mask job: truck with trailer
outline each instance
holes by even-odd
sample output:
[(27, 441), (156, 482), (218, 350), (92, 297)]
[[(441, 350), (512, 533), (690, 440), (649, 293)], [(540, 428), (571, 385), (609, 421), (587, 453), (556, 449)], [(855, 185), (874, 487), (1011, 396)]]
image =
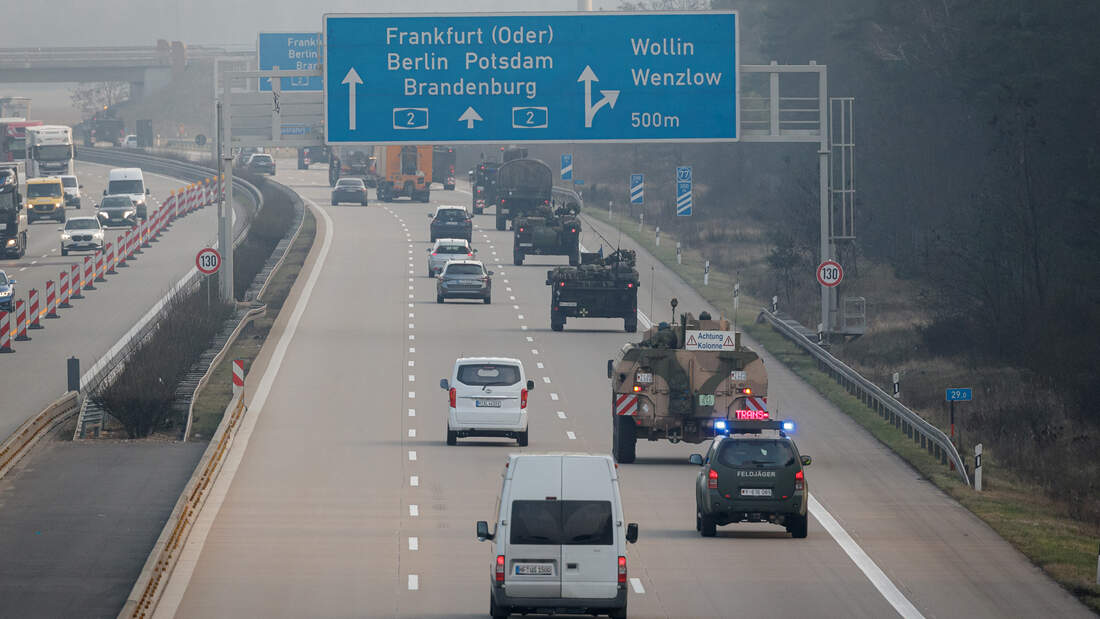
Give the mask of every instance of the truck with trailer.
[(20, 184), (18, 170), (15, 163), (0, 164), (0, 249), (4, 255), (17, 258), (22, 257), (27, 249), (28, 224), (27, 212), (20, 191)]
[(330, 186), (334, 186), (340, 178), (349, 177), (355, 177), (362, 178), (368, 187), (377, 187), (377, 147), (332, 147), (328, 154), (329, 174)]
[(635, 254), (632, 250), (620, 249), (602, 258), (598, 253), (582, 252), (579, 266), (557, 267), (547, 272), (546, 284), (551, 287), (550, 312), (551, 330), (563, 331), (567, 318), (623, 318), (625, 332), (635, 332), (637, 328), (637, 292), (640, 284), (639, 275), (635, 267)]
[(503, 163), (497, 171), (496, 194), (496, 230), (505, 230), (509, 222), (516, 217), (530, 213), (540, 206), (549, 206), (552, 197), (553, 185), (553, 175), (548, 165), (536, 159), (518, 158)]
[(26, 163), (25, 174), (28, 179), (43, 176), (73, 175), (74, 146), (71, 127), (56, 125), (40, 125), (26, 128)]
[(24, 118), (0, 118), (0, 163), (7, 162), (15, 162), (24, 163), (26, 156), (26, 127), (42, 125), (42, 121), (29, 121)]
[[(725, 319), (714, 320), (704, 312), (697, 318), (689, 313), (682, 313), (678, 324), (661, 323), (647, 330), (640, 342), (624, 344), (616, 359), (607, 361), (607, 372), (611, 385), (612, 453), (619, 463), (632, 463), (636, 458), (636, 440), (702, 443), (726, 432), (732, 421), (769, 420), (767, 404), (767, 373), (763, 361), (755, 352), (741, 344), (740, 337)], [(673, 312), (677, 302), (672, 299)]]

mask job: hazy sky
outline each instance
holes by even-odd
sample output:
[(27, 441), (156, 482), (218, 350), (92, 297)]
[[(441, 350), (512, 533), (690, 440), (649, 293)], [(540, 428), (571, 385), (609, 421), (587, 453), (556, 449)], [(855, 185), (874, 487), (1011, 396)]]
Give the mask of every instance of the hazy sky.
[[(464, 0), (460, 2), (437, 0), (296, 0), (51, 0), (47, 2), (21, 2), (0, 23), (0, 47), (91, 45), (152, 45), (160, 38), (183, 41), (192, 44), (255, 44), (257, 31), (321, 31), (321, 15), (330, 12), (459, 12), (548, 11), (577, 10), (577, 0)], [(619, 0), (593, 0), (594, 9), (613, 9), (619, 5)]]

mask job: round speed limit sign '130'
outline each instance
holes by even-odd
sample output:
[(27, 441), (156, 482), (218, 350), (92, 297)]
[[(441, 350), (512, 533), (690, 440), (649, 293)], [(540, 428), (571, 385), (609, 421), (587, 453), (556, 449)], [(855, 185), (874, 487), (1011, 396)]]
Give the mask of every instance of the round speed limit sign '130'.
[(196, 266), (200, 272), (206, 275), (211, 275), (217, 272), (222, 262), (220, 254), (214, 248), (204, 248), (197, 253), (196, 260)]
[(830, 260), (822, 262), (817, 269), (817, 279), (822, 286), (829, 287), (835, 287), (843, 280), (843, 271), (839, 263)]

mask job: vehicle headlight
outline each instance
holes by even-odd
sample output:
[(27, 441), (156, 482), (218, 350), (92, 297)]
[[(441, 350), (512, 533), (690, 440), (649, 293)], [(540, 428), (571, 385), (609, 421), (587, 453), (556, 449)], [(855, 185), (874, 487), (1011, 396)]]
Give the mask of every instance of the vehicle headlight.
[(133, 209), (129, 209), (131, 210), (126, 210), (123, 215), (123, 217), (130, 217), (136, 214), (136, 211)]
[(62, 232), (61, 235), (62, 240), (67, 240), (71, 239), (71, 233), (67, 232)]

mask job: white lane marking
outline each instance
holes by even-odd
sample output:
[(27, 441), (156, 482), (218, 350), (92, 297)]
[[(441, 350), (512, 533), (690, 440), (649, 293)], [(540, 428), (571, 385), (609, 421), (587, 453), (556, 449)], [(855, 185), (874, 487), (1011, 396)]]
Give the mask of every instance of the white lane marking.
[(526, 341), (529, 342), (533, 342), (533, 338), (529, 336), (526, 336)]
[(411, 475), (413, 476), (410, 476), (410, 486), (414, 487), (418, 487), (419, 485), (419, 477), (415, 475)]
[(533, 355), (538, 355), (539, 353), (537, 349), (531, 349), (532, 356)]
[(636, 594), (644, 594), (645, 590), (639, 578), (633, 577), (629, 579), (633, 589)]
[(415, 375), (409, 375), (408, 378), (408, 382), (415, 382)]
[(408, 547), (409, 551), (418, 551), (419, 547), (418, 541), (418, 537), (410, 536), (408, 539)]
[(19, 269), (19, 271), (23, 271), (27, 270), (28, 267), (23, 267)]
[(414, 450), (409, 450), (408, 453), (408, 457), (409, 461), (416, 461), (417, 459), (417, 452)]
[(409, 347), (409, 353), (415, 353), (416, 351), (415, 347)]
[(519, 320), (523, 320), (524, 319), (524, 315), (523, 314), (519, 314), (518, 317)]
[(409, 290), (414, 290), (414, 286), (411, 285), (409, 286), (408, 287)]
[(544, 383), (549, 384), (551, 383), (551, 379), (547, 376), (543, 376), (542, 379)]
[(529, 329), (528, 328), (526, 325), (521, 325), (521, 330), (525, 331)]
[[(513, 305), (513, 309), (518, 310), (519, 308), (519, 306), (517, 305)], [(514, 300), (514, 297), (510, 297), (511, 300)]]
[(410, 318), (414, 318), (415, 317), (413, 312), (409, 312), (411, 313), (408, 313), (408, 317)]
[(412, 428), (411, 427), (408, 431), (408, 437), (411, 438), (415, 438), (416, 436), (416, 429)]
[(552, 393), (554, 392), (550, 393), (550, 396), (553, 401), (557, 401), (559, 398), (557, 393)]
[(409, 334), (407, 338), (411, 341), (415, 340), (415, 335), (413, 334)]
[(408, 278), (408, 280), (410, 283), (414, 282), (414, 278), (410, 278), (412, 277)]
[(415, 409), (411, 408), (409, 409), (408, 410), (408, 416), (410, 417), (414, 417), (416, 416)]
[(413, 329), (415, 328), (415, 324), (413, 323), (409, 323), (408, 326), (409, 329)]
[(872, 584), (901, 617), (908, 619), (916, 619), (924, 617), (865, 552), (825, 508), (810, 494), (808, 503), (809, 511), (827, 531)]
[[(46, 255), (42, 255), (41, 258), (45, 258), (49, 257), (49, 254), (44, 254)], [(51, 252), (53, 251), (52, 249)]]
[[(514, 301), (515, 301), (515, 296), (511, 296), (510, 294), (509, 299), (509, 300)], [(518, 309), (518, 305), (514, 307), (514, 309)]]
[(558, 418), (563, 420), (567, 419), (567, 418), (566, 414), (562, 411), (557, 411), (556, 415), (557, 413)]
[(414, 294), (409, 293), (408, 298), (412, 299), (414, 298)]
[(412, 303), (409, 303), (408, 306), (409, 308), (413, 308), (416, 306)]
[(173, 617), (178, 609), (191, 579), (209, 532), (215, 521), (242, 460), (256, 423), (261, 415), (277, 375), (322, 271), (331, 247), (334, 223), (328, 213), (303, 195), (303, 199), (324, 219), (326, 233), (313, 269), (310, 273), (294, 306), (285, 329), (278, 339), (270, 361), (249, 403), (253, 414), (245, 416), (225, 460), (222, 470), (215, 481), (205, 505), (197, 516), (193, 528), (181, 553), (187, 560), (178, 562), (169, 579), (157, 610), (157, 616)]
[(509, 292), (513, 291), (512, 290), (511, 287), (506, 287), (506, 291)]
[(31, 264), (33, 265), (37, 264), (38, 261), (36, 260), (32, 260)]
[(419, 589), (419, 582), (418, 575), (414, 574), (408, 574), (408, 590), (415, 591)]
[(544, 369), (544, 364), (541, 362), (537, 362), (536, 364), (538, 369)]
[(408, 398), (411, 399), (415, 399), (415, 393), (414, 391), (410, 391), (409, 393), (408, 391)]
[(510, 283), (508, 279), (504, 279), (503, 282), (506, 284)]
[(415, 365), (415, 361), (411, 360), (408, 361), (408, 366), (410, 367), (414, 367)]
[(576, 437), (575, 433), (571, 431), (567, 431), (566, 433), (568, 438), (571, 440), (575, 440), (577, 438)]
[(414, 274), (414, 270), (410, 269), (409, 272), (410, 275), (413, 275)]

